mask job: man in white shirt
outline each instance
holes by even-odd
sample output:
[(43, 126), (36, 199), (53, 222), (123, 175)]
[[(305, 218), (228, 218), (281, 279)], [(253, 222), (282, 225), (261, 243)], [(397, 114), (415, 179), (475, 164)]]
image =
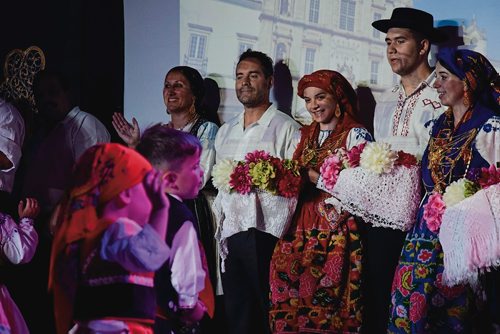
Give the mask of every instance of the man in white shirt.
[(27, 173), (24, 184), (24, 194), (35, 197), (40, 201), (42, 213), (50, 213), (70, 184), (73, 166), (83, 152), (88, 148), (96, 144), (110, 142), (110, 135), (105, 126), (94, 116), (81, 110), (74, 102), (72, 96), (68, 79), (61, 73), (53, 71), (43, 70), (36, 75), (33, 85), (36, 105), (41, 117), (47, 125), (47, 130), (40, 143), (36, 143), (36, 149), (27, 166)]
[[(432, 43), (436, 43), (446, 40), (446, 35), (433, 27), (433, 16), (426, 12), (412, 8), (395, 8), (390, 19), (379, 20), (372, 23), (373, 28), (386, 33), (387, 58), (393, 72), (401, 77), (400, 84), (384, 93), (377, 102), (374, 118), (374, 136), (376, 141), (390, 143), (393, 150), (400, 150), (421, 157), (430, 137), (433, 122), (443, 111), (437, 92), (433, 87), (434, 73), (428, 62), (428, 57)], [(395, 270), (406, 233), (402, 231), (367, 225), (364, 245), (364, 296), (365, 304), (363, 326), (365, 333), (386, 333), (389, 314), (390, 291)]]
[(19, 166), (22, 153), (22, 148), (25, 132), (25, 127), (23, 118), (16, 108), (11, 104), (0, 98), (0, 210), (7, 211), (11, 211), (10, 198), (10, 194), (12, 191), (16, 171)]
[[(235, 88), (238, 100), (243, 104), (244, 110), (242, 114), (227, 122), (219, 130), (215, 139), (216, 161), (223, 159), (243, 160), (247, 153), (257, 150), (263, 150), (278, 158), (291, 158), (297, 143), (299, 124), (290, 117), (277, 109), (269, 102), (269, 95), (273, 80), (273, 67), (272, 60), (262, 52), (248, 50), (240, 56), (237, 66)], [(229, 332), (235, 334), (270, 333), (268, 322), (269, 266), (276, 241), (285, 233), (285, 224), (270, 224), (262, 219), (249, 226), (224, 226), (224, 222), (220, 222), (222, 231), (230, 230), (230, 234), (225, 234), (227, 245), (227, 255), (223, 256), (224, 270), (222, 279)], [(259, 210), (259, 205), (246, 208), (246, 210)]]

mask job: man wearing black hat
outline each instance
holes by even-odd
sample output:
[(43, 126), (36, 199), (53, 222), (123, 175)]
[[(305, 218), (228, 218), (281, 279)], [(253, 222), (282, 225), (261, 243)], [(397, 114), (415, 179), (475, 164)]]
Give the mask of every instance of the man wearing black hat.
[[(401, 150), (421, 157), (429, 139), (433, 119), (437, 118), (443, 111), (436, 91), (433, 87), (434, 73), (428, 61), (431, 44), (441, 42), (446, 38), (444, 34), (433, 27), (433, 16), (423, 11), (411, 8), (395, 8), (390, 19), (379, 20), (372, 23), (373, 28), (386, 33), (387, 58), (393, 72), (400, 76), (400, 83), (382, 95), (377, 102), (374, 118), (374, 136), (376, 141), (390, 143), (393, 150)], [(365, 300), (364, 319), (363, 324), (364, 332), (369, 334), (386, 333), (389, 315), (391, 287), (395, 268), (397, 264), (406, 232), (383, 227), (367, 226), (364, 248), (365, 252), (364, 263), (365, 286), (364, 290)]]

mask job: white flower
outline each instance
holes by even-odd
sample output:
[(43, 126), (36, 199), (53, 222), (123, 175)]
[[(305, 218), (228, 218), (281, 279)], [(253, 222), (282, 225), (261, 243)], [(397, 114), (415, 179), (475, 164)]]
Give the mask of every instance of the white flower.
[(224, 159), (214, 165), (212, 171), (212, 175), (213, 185), (219, 190), (227, 192), (230, 192), (231, 188), (229, 183), (230, 179), (230, 175), (231, 175), (237, 163), (235, 160)]
[(395, 161), (398, 159), (398, 155), (396, 151), (392, 151), (390, 148), (390, 144), (386, 143), (370, 142), (365, 147), (363, 151), (360, 156), (360, 165), (361, 167), (374, 172), (378, 174), (385, 173), (389, 173), (393, 169)]
[(446, 206), (446, 207), (450, 207), (458, 203), (466, 198), (465, 193), (466, 183), (466, 179), (463, 178), (453, 182), (448, 186), (447, 186), (443, 195), (443, 201), (445, 202)]

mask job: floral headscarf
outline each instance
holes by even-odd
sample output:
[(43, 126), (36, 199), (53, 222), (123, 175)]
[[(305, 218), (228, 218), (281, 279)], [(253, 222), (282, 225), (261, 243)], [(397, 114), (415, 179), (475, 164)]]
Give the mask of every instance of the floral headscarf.
[(59, 278), (54, 264), (68, 252), (68, 246), (75, 241), (82, 240), (82, 253), (88, 253), (95, 247), (103, 231), (114, 222), (102, 220), (98, 216), (98, 209), (104, 204), (126, 189), (130, 188), (142, 181), (144, 177), (152, 168), (151, 164), (136, 151), (115, 143), (96, 145), (88, 149), (81, 157), (75, 167), (73, 175), (73, 185), (70, 189), (67, 196), (60, 205), (57, 214), (57, 223), (52, 249), (49, 276), (49, 288), (54, 290), (54, 301), (61, 314), (56, 314), (56, 323), (59, 333), (66, 331), (66, 327), (71, 320), (72, 304), (67, 288), (63, 288), (71, 282), (58, 282)]
[(490, 107), (498, 113), (500, 113), (500, 78), (498, 73), (489, 61), (481, 53), (466, 49), (442, 48), (437, 55), (437, 59), (439, 63), (466, 83), (472, 94), (472, 98), (487, 107)]
[(342, 114), (347, 113), (353, 116), (357, 113), (357, 96), (355, 91), (345, 77), (336, 71), (328, 70), (318, 70), (308, 75), (304, 75), (300, 80), (298, 84), (298, 95), (302, 98), (304, 98), (304, 90), (309, 87), (315, 87), (320, 88), (332, 94), (339, 105)]

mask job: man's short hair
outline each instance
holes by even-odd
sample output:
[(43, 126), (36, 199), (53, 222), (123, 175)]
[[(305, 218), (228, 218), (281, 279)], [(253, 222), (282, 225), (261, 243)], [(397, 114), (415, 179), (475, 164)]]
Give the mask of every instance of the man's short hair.
[(273, 62), (271, 58), (266, 54), (262, 52), (258, 51), (255, 51), (251, 49), (248, 49), (240, 55), (238, 62), (238, 64), (242, 61), (249, 58), (253, 58), (258, 60), (261, 65), (265, 78), (269, 78), (269, 77), (273, 76), (274, 71), (273, 66)]
[(159, 123), (145, 130), (138, 145), (135, 149), (144, 156), (157, 170), (167, 170), (178, 171), (181, 167), (185, 159), (192, 156), (197, 152), (201, 152), (202, 148), (200, 141), (192, 134), (173, 129)]

